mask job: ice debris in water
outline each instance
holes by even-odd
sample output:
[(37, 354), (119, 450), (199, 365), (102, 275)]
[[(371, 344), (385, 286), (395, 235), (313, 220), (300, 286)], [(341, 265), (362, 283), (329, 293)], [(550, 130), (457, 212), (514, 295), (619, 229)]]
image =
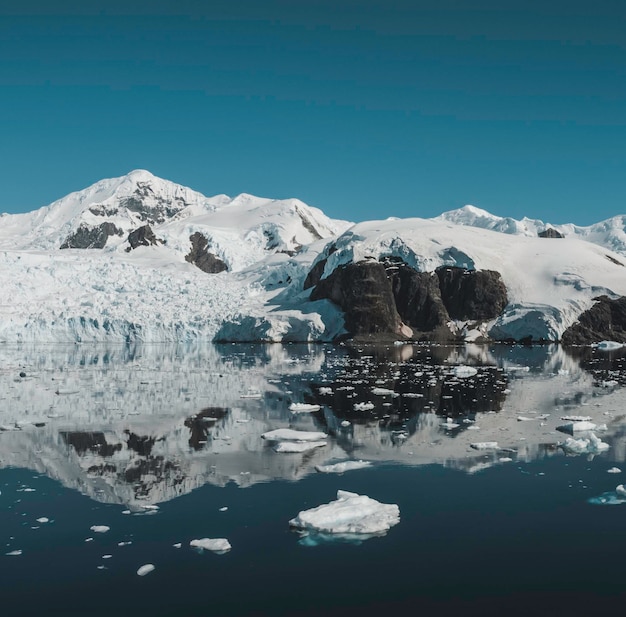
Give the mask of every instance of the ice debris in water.
[(487, 442), (480, 442), (470, 443), (470, 447), (477, 450), (485, 450), (498, 449), (498, 442), (494, 441), (489, 441)]
[(460, 378), (468, 378), (476, 375), (478, 371), (476, 368), (469, 366), (462, 365), (454, 367), (454, 373), (455, 377)]
[(47, 523), (49, 522), (49, 518), (45, 517), (41, 517), (37, 519), (36, 518), (36, 522), (40, 523), (41, 524)]
[(602, 351), (609, 351), (619, 349), (623, 347), (623, 344), (615, 341), (611, 341), (605, 340), (597, 343), (596, 348)]
[(338, 534), (345, 540), (364, 539), (364, 536), (371, 537), (384, 534), (393, 526), (399, 523), (399, 507), (394, 504), (383, 504), (367, 496), (345, 491), (339, 490), (335, 501), (308, 510), (302, 511), (294, 518), (289, 521), (289, 525), (307, 533)]
[(143, 564), (137, 571), (137, 575), (140, 576), (144, 576), (155, 570), (155, 566), (152, 564)]
[(109, 531), (111, 527), (104, 525), (94, 525), (90, 527), (90, 531), (91, 530), (96, 533), (105, 533)]
[(18, 550), (14, 550), (6, 553), (7, 556), (18, 556), (22, 555), (23, 550), (19, 549)]
[(603, 442), (593, 433), (589, 433), (588, 438), (579, 438), (581, 439), (568, 438), (561, 446), (566, 453), (575, 454), (597, 454), (605, 451), (609, 449), (609, 445), (607, 443)]
[(297, 442), (281, 441), (274, 446), (274, 451), (278, 453), (299, 453), (308, 451), (320, 447), (327, 446), (327, 441), (301, 442)]
[(372, 390), (372, 394), (374, 394), (380, 396), (390, 396), (394, 397), (394, 398), (399, 396), (399, 394), (394, 391), (395, 390), (379, 387), (374, 387)]
[(587, 421), (575, 421), (564, 425), (558, 426), (557, 430), (564, 432), (571, 433), (595, 430), (599, 428), (595, 423)]
[(317, 404), (293, 403), (289, 406), (289, 410), (294, 413), (305, 413), (319, 411), (321, 408), (321, 406)]
[(561, 417), (561, 420), (565, 421), (578, 422), (589, 422), (592, 420), (591, 416), (566, 415)]
[(224, 538), (217, 538), (213, 539), (209, 538), (204, 538), (200, 539), (194, 539), (190, 541), (190, 546), (198, 549), (211, 551), (220, 554), (225, 553), (232, 549), (230, 542)]
[(588, 502), (595, 505), (620, 505), (626, 502), (626, 488), (622, 483), (616, 487), (615, 492), (606, 492), (599, 496), (588, 499)]
[(323, 440), (327, 438), (327, 434), (319, 432), (300, 431), (286, 428), (282, 428), (267, 432), (262, 434), (261, 437), (269, 441), (286, 441), (297, 442), (314, 441), (312, 442)]
[(349, 461), (344, 461), (333, 464), (323, 465), (318, 465), (314, 468), (321, 473), (334, 473), (339, 474), (347, 471), (359, 469), (371, 466), (371, 462), (360, 460), (347, 460)]
[(319, 387), (318, 392), (321, 395), (332, 395), (333, 393), (333, 391), (331, 387)]
[(353, 406), (354, 411), (366, 411), (374, 409), (375, 405), (373, 403), (369, 402), (363, 402), (361, 403), (355, 403)]
[(617, 467), (612, 467), (606, 471), (608, 473), (614, 474), (621, 473), (621, 469)]

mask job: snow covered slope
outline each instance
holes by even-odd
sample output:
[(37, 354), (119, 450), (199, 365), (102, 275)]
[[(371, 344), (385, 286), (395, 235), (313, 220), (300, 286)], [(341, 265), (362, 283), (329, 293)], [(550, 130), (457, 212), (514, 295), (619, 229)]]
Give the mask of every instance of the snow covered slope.
[(374, 221), (356, 224), (333, 242), (334, 252), (328, 256), (323, 276), (328, 276), (338, 265), (389, 256), (399, 257), (418, 272), (430, 272), (441, 266), (454, 266), (475, 270), (494, 270), (500, 272), (508, 292), (509, 303), (502, 315), (489, 324), (490, 335), (496, 339), (525, 338), (557, 340), (581, 313), (593, 304), (592, 298), (602, 294), (614, 297), (626, 294), (626, 272), (622, 256), (598, 245), (573, 237), (550, 239), (521, 235), (513, 236), (483, 228), (456, 224), (441, 220), (413, 219)]
[(535, 237), (550, 227), (566, 237), (576, 237), (605, 247), (626, 256), (626, 216), (619, 215), (589, 226), (580, 226), (573, 224), (557, 224), (547, 223), (537, 219), (524, 218), (519, 220), (508, 217), (499, 217), (479, 208), (467, 204), (462, 208), (444, 213), (434, 220), (498, 231), (502, 233)]

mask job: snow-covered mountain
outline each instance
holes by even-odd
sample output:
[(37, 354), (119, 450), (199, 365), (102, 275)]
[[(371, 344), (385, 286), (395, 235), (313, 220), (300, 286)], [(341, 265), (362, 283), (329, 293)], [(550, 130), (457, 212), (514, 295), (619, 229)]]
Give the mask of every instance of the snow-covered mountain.
[[(601, 295), (613, 300), (626, 295), (626, 217), (617, 217), (588, 227), (549, 225), (537, 220), (499, 218), (470, 205), (432, 219), (393, 219), (356, 224), (330, 219), (323, 212), (296, 199), (274, 200), (245, 195), (208, 197), (140, 170), (119, 178), (104, 180), (31, 213), (0, 216), (0, 341), (71, 342), (187, 341), (191, 340), (262, 341), (321, 341), (352, 333), (352, 312), (360, 309), (367, 321), (369, 308), (344, 305), (378, 297), (379, 304), (393, 292), (399, 304), (417, 303), (420, 311), (437, 310), (439, 322), (449, 334), (474, 339), (481, 336), (499, 339), (559, 339)], [(387, 325), (374, 324), (372, 331), (400, 338), (417, 336), (416, 326), (398, 306), (389, 306)], [(448, 297), (463, 286), (485, 305), (495, 302), (495, 312), (478, 311), (476, 318), (455, 314)], [(335, 274), (350, 264), (371, 264), (346, 275), (341, 283)], [(371, 287), (374, 269), (380, 287)], [(549, 228), (551, 237), (538, 237)], [(488, 279), (491, 291), (483, 286)]]

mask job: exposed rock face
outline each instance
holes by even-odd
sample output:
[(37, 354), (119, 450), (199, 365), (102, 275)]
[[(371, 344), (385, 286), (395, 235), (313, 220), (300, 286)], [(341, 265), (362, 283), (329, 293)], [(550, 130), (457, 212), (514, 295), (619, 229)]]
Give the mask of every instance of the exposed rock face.
[(495, 318), (501, 313), (508, 302), (507, 291), (499, 273), (495, 271), (487, 270), (478, 271), (455, 267), (443, 267), (436, 270), (443, 302), (451, 318), (461, 320), (486, 320)]
[(203, 271), (207, 273), (217, 273), (228, 270), (226, 263), (211, 253), (207, 251), (208, 241), (206, 237), (199, 232), (196, 232), (189, 237), (192, 245), (191, 251), (185, 257), (186, 261), (195, 265)]
[(165, 243), (161, 239), (157, 238), (149, 225), (145, 225), (136, 229), (129, 233), (128, 237), (129, 247), (125, 250), (128, 252), (140, 246), (151, 246)]
[(593, 343), (605, 340), (611, 340), (626, 343), (626, 297), (612, 299), (604, 295), (596, 298), (596, 304), (588, 310), (582, 313), (578, 321), (567, 329), (562, 336), (561, 342), (566, 345), (581, 345)]
[(387, 277), (383, 264), (375, 261), (361, 261), (340, 266), (329, 276), (318, 283), (311, 295), (311, 300), (329, 299), (343, 310), (345, 315), (345, 326), (348, 332), (355, 336), (388, 334), (401, 335), (402, 322), (397, 311), (390, 281)]
[(559, 232), (553, 228), (546, 228), (545, 230), (538, 233), (538, 236), (542, 238), (564, 238), (564, 235)]
[(304, 287), (315, 285), (310, 300), (328, 299), (338, 305), (344, 313), (346, 330), (353, 336), (380, 334), (437, 340), (454, 340), (455, 336), (447, 324), (454, 319), (466, 321), (482, 321), (498, 317), (508, 302), (506, 288), (498, 272), (492, 271), (478, 271), (455, 267), (443, 267), (434, 272), (418, 272), (400, 259), (388, 257), (379, 262), (365, 261), (341, 266), (325, 279), (320, 280), (326, 260), (319, 261), (308, 274)]
[(315, 263), (309, 272), (303, 284), (303, 289), (305, 290), (316, 285), (320, 282), (322, 276), (329, 256), (333, 254), (338, 249), (332, 244), (325, 249), (326, 255), (323, 259)]
[(59, 248), (64, 249), (73, 248), (90, 249), (100, 249), (104, 248), (109, 237), (114, 235), (123, 236), (123, 231), (110, 222), (104, 222), (99, 225), (91, 227), (85, 224), (81, 224), (74, 233), (69, 235)]
[(429, 332), (445, 325), (450, 319), (443, 302), (440, 291), (438, 278), (435, 273), (418, 272), (399, 259), (387, 259), (383, 260), (387, 276), (391, 282), (393, 295), (398, 313), (404, 323), (421, 332)]
[(120, 206), (124, 207), (138, 215), (142, 221), (151, 224), (160, 224), (174, 216), (188, 205), (182, 197), (177, 197), (172, 200), (169, 200), (154, 192), (150, 182), (137, 182), (137, 187), (131, 195), (120, 201)]

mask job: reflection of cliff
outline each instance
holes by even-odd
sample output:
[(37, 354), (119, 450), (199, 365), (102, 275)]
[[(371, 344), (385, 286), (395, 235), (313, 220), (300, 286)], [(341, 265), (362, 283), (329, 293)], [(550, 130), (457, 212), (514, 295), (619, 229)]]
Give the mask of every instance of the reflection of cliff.
[[(100, 352), (79, 347), (41, 351), (1, 349), (0, 387), (4, 397), (0, 420), (0, 430), (0, 465), (26, 467), (42, 472), (100, 501), (126, 504), (132, 507), (170, 500), (206, 483), (247, 485), (278, 479), (295, 480), (314, 471), (316, 465), (347, 457), (415, 464), (439, 463), (473, 471), (499, 462), (503, 458), (523, 460), (554, 454), (563, 435), (555, 430), (566, 414), (590, 415), (598, 423), (607, 422), (615, 443), (608, 455), (624, 460), (626, 435), (621, 426), (621, 393), (603, 397), (610, 389), (593, 387), (594, 378), (559, 348), (393, 346), (389, 348), (361, 348), (289, 346), (198, 348), (157, 348)], [(278, 454), (260, 437), (263, 432), (284, 426), (329, 433), (328, 446), (303, 454)], [(319, 402), (323, 409), (313, 414), (291, 414), (288, 409), (291, 402)], [(505, 450), (478, 453), (470, 444), (481, 441), (497, 441)], [(371, 410), (355, 411), (355, 404), (373, 402)], [(476, 372), (458, 369), (469, 364)]]

